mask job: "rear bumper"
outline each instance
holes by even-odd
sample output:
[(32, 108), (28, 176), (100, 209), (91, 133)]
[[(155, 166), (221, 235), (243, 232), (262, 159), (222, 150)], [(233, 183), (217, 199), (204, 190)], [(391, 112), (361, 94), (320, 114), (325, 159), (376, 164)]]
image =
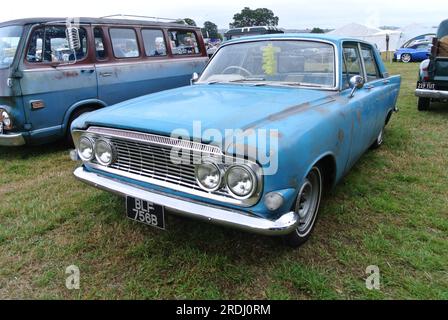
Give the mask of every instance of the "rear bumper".
[(416, 96), (419, 97), (423, 98), (442, 99), (448, 99), (448, 91), (434, 90), (421, 89), (417, 89), (415, 93)]
[(286, 214), (274, 221), (253, 216), (241, 211), (227, 209), (190, 200), (183, 199), (151, 190), (144, 189), (113, 179), (94, 173), (86, 171), (82, 166), (74, 171), (75, 177), (84, 182), (95, 187), (117, 194), (124, 197), (129, 196), (139, 199), (145, 200), (165, 207), (170, 211), (179, 215), (202, 220), (212, 223), (245, 231), (262, 235), (275, 236), (287, 235), (295, 231), (299, 222), (299, 218), (297, 214), (292, 212)]
[(0, 146), (20, 146), (25, 145), (25, 140), (22, 134), (18, 133), (20, 134), (0, 134)]

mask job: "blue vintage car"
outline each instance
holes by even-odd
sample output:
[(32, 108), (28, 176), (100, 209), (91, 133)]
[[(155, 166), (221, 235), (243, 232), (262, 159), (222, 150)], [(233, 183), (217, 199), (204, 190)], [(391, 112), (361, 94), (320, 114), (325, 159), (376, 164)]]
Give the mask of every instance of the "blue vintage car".
[(429, 58), (430, 52), (431, 42), (419, 42), (421, 43), (416, 43), (408, 47), (398, 49), (394, 54), (394, 61), (400, 61), (405, 63), (414, 62), (420, 62)]
[(389, 76), (375, 47), (363, 41), (322, 35), (279, 34), (250, 37), (230, 41), (221, 46), (201, 76), (194, 75), (192, 86), (157, 93), (131, 100), (81, 117), (73, 123), (72, 134), (78, 151), (72, 153), (73, 159), (82, 159), (82, 165), (74, 173), (77, 178), (86, 183), (125, 197), (129, 218), (161, 229), (165, 229), (165, 214), (177, 214), (265, 235), (282, 236), (291, 246), (299, 246), (308, 239), (315, 225), (323, 192), (334, 186), (370, 147), (379, 147), (383, 142), (384, 129), (394, 113), (401, 82), (400, 76)]

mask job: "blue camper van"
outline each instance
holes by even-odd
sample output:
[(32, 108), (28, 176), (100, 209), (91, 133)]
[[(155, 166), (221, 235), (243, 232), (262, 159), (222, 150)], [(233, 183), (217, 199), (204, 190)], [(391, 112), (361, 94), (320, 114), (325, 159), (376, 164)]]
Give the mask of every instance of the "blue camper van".
[(147, 21), (143, 19), (81, 18), (73, 23), (64, 18), (33, 18), (0, 23), (0, 146), (17, 146), (27, 144), (41, 144), (64, 138), (71, 139), (69, 132), (70, 124), (82, 114), (146, 94), (188, 85), (193, 73), (200, 73), (208, 61), (207, 54), (200, 28), (168, 22)]

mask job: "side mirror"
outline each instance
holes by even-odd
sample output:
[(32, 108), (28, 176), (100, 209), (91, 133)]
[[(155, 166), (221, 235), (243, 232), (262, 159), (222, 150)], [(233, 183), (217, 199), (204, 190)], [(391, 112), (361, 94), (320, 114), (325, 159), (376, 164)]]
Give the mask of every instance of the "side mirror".
[(364, 78), (358, 75), (357, 76), (353, 76), (350, 80), (350, 86), (352, 89), (352, 91), (349, 97), (352, 98), (357, 90), (362, 89), (364, 86), (365, 82)]
[(81, 49), (81, 42), (79, 33), (79, 29), (75, 27), (67, 27), (66, 31), (66, 35), (68, 43), (69, 49), (73, 51), (77, 51)]
[(193, 73), (191, 81), (190, 80), (191, 85), (192, 85), (199, 80), (199, 76), (198, 73), (194, 72), (196, 73)]

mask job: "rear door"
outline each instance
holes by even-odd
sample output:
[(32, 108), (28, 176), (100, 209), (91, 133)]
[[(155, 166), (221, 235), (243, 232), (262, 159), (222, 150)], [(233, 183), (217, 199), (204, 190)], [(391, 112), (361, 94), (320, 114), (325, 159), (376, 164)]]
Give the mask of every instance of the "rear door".
[(98, 62), (96, 66), (99, 88), (99, 98), (109, 105), (147, 94), (178, 87), (188, 85), (193, 73), (202, 71), (208, 59), (202, 56), (196, 32), (185, 32), (181, 34), (176, 33), (172, 35), (161, 28), (141, 27), (119, 27), (111, 26), (103, 29), (104, 44), (111, 49), (106, 50), (109, 55), (108, 60)]
[(82, 48), (75, 54), (69, 50), (65, 34), (65, 26), (55, 25), (53, 26), (38, 26), (31, 31), (22, 68), (23, 75), (20, 81), (27, 121), (31, 126), (32, 135), (36, 138), (56, 134), (63, 134), (62, 127), (66, 112), (71, 106), (82, 100), (95, 99), (97, 95), (97, 83), (94, 65), (89, 58), (89, 26), (85, 25), (79, 28)]

